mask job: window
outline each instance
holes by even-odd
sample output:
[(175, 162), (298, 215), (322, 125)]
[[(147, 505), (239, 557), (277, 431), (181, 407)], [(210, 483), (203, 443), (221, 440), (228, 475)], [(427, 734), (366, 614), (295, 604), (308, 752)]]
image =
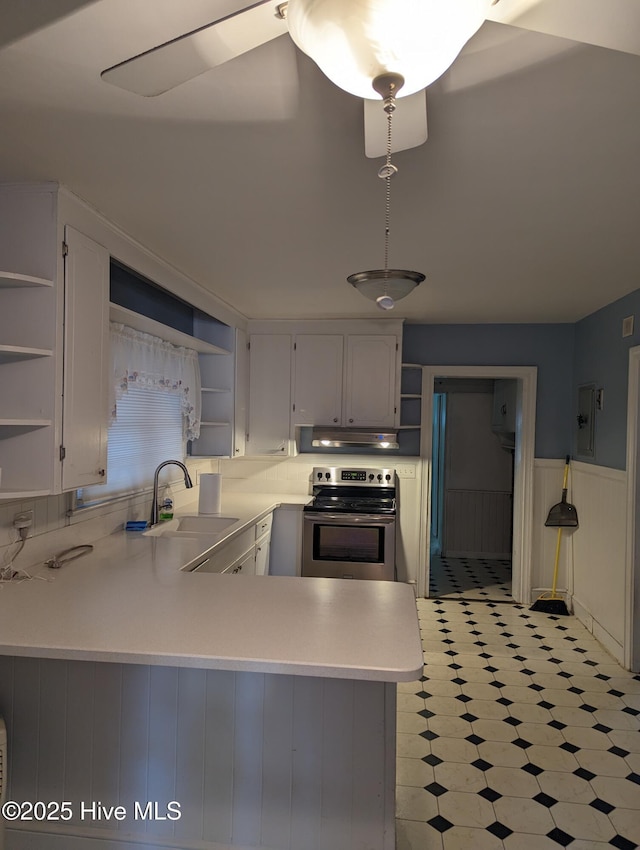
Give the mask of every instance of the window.
[[(150, 387), (131, 386), (118, 402), (117, 418), (110, 425), (108, 437), (108, 475), (106, 484), (84, 488), (78, 492), (78, 504), (85, 505), (127, 494), (132, 494), (148, 488), (152, 482), (154, 470), (163, 460), (172, 459), (183, 460), (185, 453), (185, 444), (181, 400), (179, 395)], [(180, 470), (170, 467), (165, 474), (176, 478), (181, 477)]]
[[(155, 469), (163, 461), (169, 459), (184, 460), (187, 439), (197, 438), (200, 426), (200, 379), (197, 354), (193, 350), (175, 346), (158, 338), (112, 322), (110, 332), (111, 362), (112, 421), (108, 435), (108, 455), (107, 480), (105, 484), (83, 488), (77, 493), (78, 506), (84, 506), (143, 491), (151, 486)], [(163, 480), (178, 476), (180, 472), (170, 467)]]

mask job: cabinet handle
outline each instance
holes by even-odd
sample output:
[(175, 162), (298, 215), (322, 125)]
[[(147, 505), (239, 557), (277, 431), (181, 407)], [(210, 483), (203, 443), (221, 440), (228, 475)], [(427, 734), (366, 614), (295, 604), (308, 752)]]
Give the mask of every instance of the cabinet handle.
[(334, 423), (337, 423), (338, 422), (338, 418), (336, 417), (333, 418)]
[(353, 418), (350, 418), (349, 421), (351, 423), (353, 423), (354, 419), (353, 421)]
[(105, 469), (100, 469), (97, 471), (99, 476), (105, 476), (106, 473)]

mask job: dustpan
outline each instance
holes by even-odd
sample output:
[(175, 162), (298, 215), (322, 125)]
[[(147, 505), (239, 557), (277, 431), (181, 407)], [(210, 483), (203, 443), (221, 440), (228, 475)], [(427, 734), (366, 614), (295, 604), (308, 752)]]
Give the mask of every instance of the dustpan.
[(570, 456), (567, 454), (565, 462), (561, 501), (550, 508), (545, 524), (548, 527), (578, 527), (578, 516), (575, 506), (567, 502), (567, 485), (570, 460)]
[(567, 454), (565, 462), (561, 501), (550, 508), (545, 525), (549, 527), (558, 527), (552, 587), (551, 593), (540, 596), (532, 606), (530, 610), (537, 611), (557, 616), (566, 616), (570, 613), (564, 600), (556, 591), (557, 584), (562, 533), (563, 528), (571, 527), (578, 528), (578, 518), (575, 506), (567, 502), (567, 490), (570, 456)]

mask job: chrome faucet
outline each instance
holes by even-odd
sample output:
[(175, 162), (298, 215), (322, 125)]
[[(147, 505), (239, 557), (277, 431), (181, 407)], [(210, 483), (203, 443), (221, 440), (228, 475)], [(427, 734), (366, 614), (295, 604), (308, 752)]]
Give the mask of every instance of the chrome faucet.
[(193, 487), (192, 481), (186, 467), (182, 462), (175, 460), (167, 460), (158, 465), (155, 471), (154, 476), (153, 492), (151, 510), (150, 523), (151, 527), (158, 523), (159, 519), (158, 499), (159, 479), (159, 474), (163, 467), (170, 465), (176, 465), (181, 468), (184, 474), (184, 480), (185, 486), (188, 490)]

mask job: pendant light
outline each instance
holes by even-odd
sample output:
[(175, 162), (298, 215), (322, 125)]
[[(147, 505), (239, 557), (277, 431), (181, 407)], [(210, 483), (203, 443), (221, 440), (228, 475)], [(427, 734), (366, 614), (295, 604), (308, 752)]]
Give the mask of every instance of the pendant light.
[(400, 74), (386, 73), (373, 80), (373, 88), (383, 99), (383, 108), (387, 115), (387, 132), (386, 163), (378, 170), (378, 176), (385, 180), (386, 186), (384, 244), (384, 268), (359, 272), (348, 276), (347, 280), (365, 297), (374, 301), (381, 310), (392, 310), (397, 301), (403, 298), (425, 279), (425, 275), (419, 272), (400, 269), (389, 269), (390, 212), (391, 179), (399, 170), (391, 163), (392, 118), (396, 105), (396, 93), (403, 85), (403, 78)]

